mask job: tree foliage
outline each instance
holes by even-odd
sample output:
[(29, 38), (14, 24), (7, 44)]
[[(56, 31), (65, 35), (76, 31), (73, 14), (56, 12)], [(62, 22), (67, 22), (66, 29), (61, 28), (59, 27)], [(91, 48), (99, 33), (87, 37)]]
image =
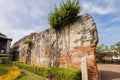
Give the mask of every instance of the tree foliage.
[(99, 62), (102, 61), (103, 61), (103, 59), (107, 58), (105, 59), (109, 58), (109, 60), (112, 60), (112, 57), (115, 56), (117, 57), (120, 56), (120, 41), (116, 43), (108, 47), (108, 46), (104, 44), (97, 46), (96, 50), (97, 54), (97, 58)]
[(115, 44), (117, 49), (120, 49), (120, 41)]
[(109, 50), (108, 48), (109, 47), (104, 44), (97, 46), (97, 52), (101, 53), (105, 52)]
[(120, 53), (120, 41), (116, 43), (108, 47), (108, 46), (104, 44), (97, 46), (96, 50), (97, 52), (98, 53), (103, 54), (101, 53), (109, 52), (110, 54), (115, 51), (118, 51), (116, 52)]
[(62, 0), (62, 4), (61, 2), (59, 9), (55, 4), (54, 11), (50, 13), (48, 19), (49, 23), (52, 28), (57, 29), (61, 26), (63, 26), (73, 21), (81, 10), (81, 7), (79, 5), (79, 0), (75, 0), (71, 1), (72, 0), (67, 0), (67, 1), (65, 4)]

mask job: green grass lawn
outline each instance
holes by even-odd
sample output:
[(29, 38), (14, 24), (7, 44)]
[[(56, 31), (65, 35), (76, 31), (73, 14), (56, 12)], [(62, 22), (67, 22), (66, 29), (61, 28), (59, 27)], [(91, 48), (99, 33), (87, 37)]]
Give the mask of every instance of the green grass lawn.
[(0, 66), (0, 76), (6, 74), (8, 71), (4, 69)]
[(22, 72), (21, 76), (16, 80), (48, 80), (46, 79), (45, 79), (35, 74), (30, 72), (23, 69), (20, 71)]

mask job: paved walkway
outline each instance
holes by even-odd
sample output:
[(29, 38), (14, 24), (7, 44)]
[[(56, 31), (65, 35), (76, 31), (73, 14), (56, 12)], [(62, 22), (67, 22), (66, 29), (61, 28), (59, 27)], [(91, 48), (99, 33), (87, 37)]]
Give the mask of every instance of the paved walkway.
[(101, 80), (120, 80), (120, 65), (112, 64), (98, 64), (98, 69), (100, 73), (100, 76)]

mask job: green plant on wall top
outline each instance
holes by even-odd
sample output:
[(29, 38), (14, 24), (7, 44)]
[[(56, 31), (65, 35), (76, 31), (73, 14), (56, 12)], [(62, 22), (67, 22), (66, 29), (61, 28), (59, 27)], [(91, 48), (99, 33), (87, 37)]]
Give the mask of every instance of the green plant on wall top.
[(30, 46), (31, 44), (32, 46), (32, 41), (31, 40), (27, 40), (23, 42), (25, 43), (23, 44), (26, 44)]
[(65, 4), (62, 0), (62, 3), (61, 3), (59, 8), (55, 5), (54, 11), (50, 13), (48, 19), (49, 23), (52, 28), (57, 29), (61, 26), (64, 26), (68, 24), (74, 20), (77, 16), (81, 10), (81, 7), (79, 5), (79, 0), (75, 0), (71, 1), (72, 0), (67, 0), (67, 1)]

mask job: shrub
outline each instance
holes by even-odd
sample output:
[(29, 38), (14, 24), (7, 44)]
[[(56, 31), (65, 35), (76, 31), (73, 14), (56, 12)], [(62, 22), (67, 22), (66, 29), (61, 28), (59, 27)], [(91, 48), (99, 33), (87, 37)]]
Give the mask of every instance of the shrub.
[(70, 23), (75, 20), (76, 17), (81, 10), (81, 7), (79, 5), (79, 0), (73, 0), (75, 1), (67, 0), (67, 1), (65, 4), (62, 0), (62, 3), (61, 3), (59, 8), (55, 5), (54, 11), (50, 13), (48, 19), (49, 23), (52, 28), (57, 29), (61, 26), (64, 26)]
[(13, 65), (17, 66), (23, 69), (25, 69), (36, 74), (49, 79), (56, 80), (81, 80), (81, 71), (76, 69), (71, 69), (57, 68), (45, 68), (36, 66), (26, 65), (28, 64), (23, 64), (19, 62), (13, 62)]
[(51, 73), (53, 78), (56, 80), (81, 80), (81, 72), (79, 70), (75, 69), (71, 69), (57, 68), (53, 68), (51, 69), (52, 73)]

